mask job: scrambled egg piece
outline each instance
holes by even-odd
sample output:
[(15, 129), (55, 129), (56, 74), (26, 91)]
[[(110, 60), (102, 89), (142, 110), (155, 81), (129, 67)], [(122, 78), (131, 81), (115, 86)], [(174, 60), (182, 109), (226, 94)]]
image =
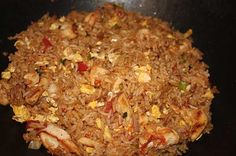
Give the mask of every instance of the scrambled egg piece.
[(151, 115), (155, 118), (160, 118), (161, 114), (159, 107), (157, 105), (153, 105), (151, 109)]
[(203, 96), (204, 97), (211, 99), (215, 98), (214, 97), (214, 96), (210, 88), (208, 88), (206, 92)]
[(90, 108), (95, 109), (96, 107), (100, 107), (105, 105), (105, 103), (103, 102), (92, 101), (88, 103), (88, 107), (92, 107)]
[(91, 154), (92, 153), (94, 152), (94, 148), (90, 147), (86, 147), (86, 149), (85, 149), (87, 153)]
[(27, 108), (23, 105), (19, 106), (11, 105), (12, 108), (15, 115), (14, 114), (13, 119), (17, 121), (22, 123), (28, 120), (29, 120), (30, 116), (30, 113)]
[(97, 101), (93, 101), (89, 103), (88, 106), (92, 108), (93, 109), (95, 109), (97, 106)]
[(74, 53), (72, 49), (69, 47), (67, 47), (63, 52), (64, 57), (62, 58), (65, 59), (75, 62), (79, 62), (83, 61), (83, 59), (79, 52)]
[(14, 114), (13, 119), (17, 121), (22, 123), (29, 120), (41, 121), (44, 122), (46, 121), (54, 123), (58, 121), (59, 119), (59, 118), (55, 116), (55, 113), (58, 108), (56, 108), (50, 107), (49, 109), (52, 113), (53, 114), (45, 115), (37, 114), (33, 117), (28, 110), (24, 105), (19, 106), (11, 105), (11, 106), (13, 109)]
[(8, 68), (8, 72), (9, 70), (12, 74), (15, 70), (15, 67), (13, 66), (9, 66)]
[(133, 69), (135, 71), (135, 75), (136, 75), (139, 82), (144, 83), (149, 82), (151, 79), (150, 75), (151, 71), (151, 66), (147, 64), (146, 66), (140, 66), (142, 67), (134, 66)]
[(105, 125), (104, 134), (103, 136), (106, 141), (110, 141), (112, 137), (109, 129), (107, 125), (106, 127)]
[(46, 121), (54, 123), (58, 121), (60, 119), (56, 116), (54, 115), (56, 114), (49, 114), (51, 115), (47, 115), (45, 118), (47, 119), (45, 119)]
[(60, 119), (53, 114), (48, 115), (44, 115), (46, 116), (40, 114), (36, 114), (35, 117), (32, 117), (29, 119), (42, 122), (46, 122), (45, 121), (54, 123), (58, 121)]
[(2, 80), (3, 79), (7, 79), (7, 80), (11, 78), (11, 72), (9, 71), (5, 71), (1, 73)]
[(102, 120), (100, 118), (96, 118), (96, 124), (99, 129), (103, 129), (104, 128), (104, 124)]
[(93, 94), (96, 90), (93, 86), (86, 84), (82, 84), (80, 87), (80, 91), (83, 93), (88, 94)]
[(57, 23), (53, 23), (51, 24), (49, 29), (51, 30), (55, 30), (59, 28), (60, 25)]

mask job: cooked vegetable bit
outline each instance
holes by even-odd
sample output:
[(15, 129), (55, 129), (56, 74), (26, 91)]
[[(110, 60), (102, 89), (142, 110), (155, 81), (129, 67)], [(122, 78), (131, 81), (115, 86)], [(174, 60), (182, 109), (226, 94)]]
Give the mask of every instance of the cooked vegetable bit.
[(181, 91), (185, 91), (188, 85), (189, 84), (184, 81), (180, 81), (178, 85), (178, 87)]

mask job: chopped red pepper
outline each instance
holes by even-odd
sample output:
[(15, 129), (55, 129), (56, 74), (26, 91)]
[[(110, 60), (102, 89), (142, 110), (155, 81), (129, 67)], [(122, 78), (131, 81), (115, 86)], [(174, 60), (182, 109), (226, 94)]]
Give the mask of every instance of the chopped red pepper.
[(101, 80), (97, 80), (97, 78), (94, 83), (95, 87), (99, 87), (101, 84)]
[(112, 112), (113, 100), (112, 98), (110, 101), (106, 102), (104, 109), (104, 111), (105, 113), (109, 113), (111, 110)]
[(77, 71), (82, 72), (86, 71), (90, 68), (83, 62), (78, 62), (78, 67)]
[(42, 41), (44, 45), (44, 51), (46, 51), (50, 46), (51, 48), (52, 44), (48, 39), (49, 38), (44, 37), (42, 40)]

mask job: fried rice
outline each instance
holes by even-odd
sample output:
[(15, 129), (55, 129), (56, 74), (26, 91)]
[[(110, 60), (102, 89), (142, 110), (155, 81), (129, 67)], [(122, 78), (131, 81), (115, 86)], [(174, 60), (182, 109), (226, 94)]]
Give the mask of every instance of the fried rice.
[(129, 12), (114, 4), (106, 4), (90, 13), (73, 11), (66, 16), (58, 18), (45, 15), (38, 21), (33, 23), (24, 31), (11, 38), (16, 41), (15, 46), (17, 51), (9, 57), (10, 62), (6, 70), (2, 72), (2, 78), (0, 82), (0, 103), (4, 105), (10, 104), (14, 113), (13, 119), (22, 123), (26, 123), (26, 131), (23, 137), (31, 149), (38, 149), (43, 145), (51, 154), (60, 156), (89, 155), (125, 156), (144, 155), (152, 156), (175, 155), (180, 155), (187, 151), (187, 143), (200, 139), (203, 133), (208, 133), (212, 129), (210, 107), (214, 91), (209, 82), (208, 66), (202, 60), (202, 53), (197, 49), (193, 47), (190, 37), (192, 33), (191, 29), (184, 33), (175, 30), (167, 23), (157, 18), (144, 16), (137, 13)]

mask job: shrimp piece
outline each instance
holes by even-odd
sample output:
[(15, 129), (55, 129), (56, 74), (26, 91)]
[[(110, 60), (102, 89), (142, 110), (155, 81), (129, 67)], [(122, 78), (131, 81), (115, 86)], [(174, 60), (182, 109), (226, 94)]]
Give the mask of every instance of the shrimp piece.
[(141, 138), (140, 141), (141, 145), (140, 152), (143, 156), (147, 152), (147, 148), (151, 148), (153, 147), (157, 149), (162, 149), (170, 145), (173, 145), (178, 143), (179, 141), (179, 136), (176, 131), (170, 128), (166, 127), (157, 127), (152, 133), (144, 132), (143, 135), (146, 138)]
[(179, 142), (179, 136), (175, 130), (165, 127), (160, 127), (162, 128), (157, 128), (156, 133), (164, 138), (165, 140), (164, 144), (159, 144), (161, 145), (157, 148), (164, 148), (166, 146), (176, 144)]
[(28, 123), (28, 129), (35, 130), (36, 130), (39, 132), (39, 136), (43, 144), (50, 152), (54, 153), (54, 151), (61, 150), (71, 153), (74, 153), (80, 156), (81, 156), (81, 152), (77, 145), (74, 143), (73, 142), (69, 134), (64, 130), (52, 124), (45, 124), (38, 122), (37, 122), (32, 121)]
[(190, 122), (191, 128), (191, 136), (190, 136), (192, 141), (196, 140), (197, 139), (201, 136), (201, 134), (205, 128), (208, 122), (208, 120), (207, 116), (204, 112), (204, 111), (198, 109), (194, 109), (192, 110), (188, 110), (185, 112), (186, 116), (184, 114), (183, 117), (189, 124)]
[(208, 118), (206, 114), (203, 110), (199, 109), (183, 108), (181, 109), (175, 106), (171, 106), (174, 111), (179, 114), (180, 114), (183, 119), (184, 119), (187, 124), (191, 126), (190, 135), (191, 140), (193, 141), (198, 139), (201, 135), (201, 134), (205, 128), (208, 122)]

